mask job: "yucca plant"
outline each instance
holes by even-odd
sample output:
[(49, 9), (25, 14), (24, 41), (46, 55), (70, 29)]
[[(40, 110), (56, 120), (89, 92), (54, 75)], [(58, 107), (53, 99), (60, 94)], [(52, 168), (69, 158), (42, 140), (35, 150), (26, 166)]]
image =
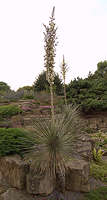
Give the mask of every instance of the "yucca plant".
[(81, 133), (82, 124), (79, 115), (79, 111), (77, 107), (76, 108), (72, 106), (65, 106), (62, 114), (55, 117), (54, 123), (53, 124), (51, 120), (46, 120), (42, 119), (40, 120), (36, 120), (35, 123), (34, 128), (35, 126), (35, 131), (33, 137), (35, 144), (32, 148), (28, 150), (29, 154), (26, 155), (31, 159), (32, 159), (32, 164), (39, 173), (48, 173), (49, 176), (54, 178), (55, 180), (56, 178), (57, 173), (60, 173), (64, 178), (66, 166), (67, 161), (72, 158), (72, 144), (77, 134)]

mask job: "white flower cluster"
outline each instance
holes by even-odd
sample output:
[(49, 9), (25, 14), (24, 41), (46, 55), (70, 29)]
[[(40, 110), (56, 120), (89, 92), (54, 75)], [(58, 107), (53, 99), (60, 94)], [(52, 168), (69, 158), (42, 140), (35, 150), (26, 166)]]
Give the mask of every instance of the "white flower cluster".
[(56, 36), (56, 32), (57, 28), (55, 28), (55, 24), (54, 19), (55, 21), (54, 15), (54, 11), (55, 7), (54, 9), (53, 7), (52, 16), (50, 17), (49, 26), (44, 25), (45, 29), (46, 29), (46, 33), (44, 33), (45, 47), (44, 45), (45, 50), (45, 54), (44, 58), (45, 64), (44, 62), (46, 69), (46, 78), (50, 85), (53, 85), (54, 83), (54, 79), (55, 75), (54, 70), (54, 66), (55, 64), (54, 59), (56, 55), (56, 44), (57, 46), (56, 39), (57, 39)]

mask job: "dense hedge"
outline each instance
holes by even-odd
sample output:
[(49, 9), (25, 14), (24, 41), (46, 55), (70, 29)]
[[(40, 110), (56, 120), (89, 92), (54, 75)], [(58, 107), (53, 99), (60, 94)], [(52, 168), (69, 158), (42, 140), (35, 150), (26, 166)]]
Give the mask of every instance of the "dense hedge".
[(7, 128), (9, 129), (4, 128), (0, 128), (0, 156), (3, 156), (13, 154), (18, 154), (23, 155), (23, 151), (24, 152), (26, 148), (29, 148), (34, 144), (30, 136), (29, 132), (28, 132), (23, 129), (15, 128)]

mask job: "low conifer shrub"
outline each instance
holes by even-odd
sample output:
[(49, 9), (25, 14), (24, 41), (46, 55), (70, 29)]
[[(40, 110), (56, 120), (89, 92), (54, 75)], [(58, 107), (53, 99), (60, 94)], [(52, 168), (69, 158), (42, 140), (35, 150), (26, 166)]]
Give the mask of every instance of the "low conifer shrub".
[(29, 132), (25, 131), (27, 130), (16, 128), (7, 128), (9, 129), (4, 128), (0, 128), (0, 156), (4, 156), (14, 154), (18, 154), (22, 156), (23, 154), (26, 150), (27, 147), (27, 149), (29, 148), (33, 145), (33, 141), (30, 136)]
[(12, 116), (16, 115), (22, 112), (22, 111), (18, 106), (14, 105), (2, 105), (4, 106), (0, 106), (0, 119), (4, 118), (8, 118)]

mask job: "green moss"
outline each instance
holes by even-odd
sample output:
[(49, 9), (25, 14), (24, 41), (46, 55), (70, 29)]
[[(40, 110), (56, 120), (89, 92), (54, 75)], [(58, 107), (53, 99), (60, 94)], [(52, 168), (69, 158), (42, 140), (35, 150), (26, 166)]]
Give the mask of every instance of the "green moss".
[(6, 105), (4, 106), (0, 106), (0, 119), (5, 118), (12, 117), (10, 116), (16, 115), (22, 112), (22, 111), (18, 106), (14, 105)]

